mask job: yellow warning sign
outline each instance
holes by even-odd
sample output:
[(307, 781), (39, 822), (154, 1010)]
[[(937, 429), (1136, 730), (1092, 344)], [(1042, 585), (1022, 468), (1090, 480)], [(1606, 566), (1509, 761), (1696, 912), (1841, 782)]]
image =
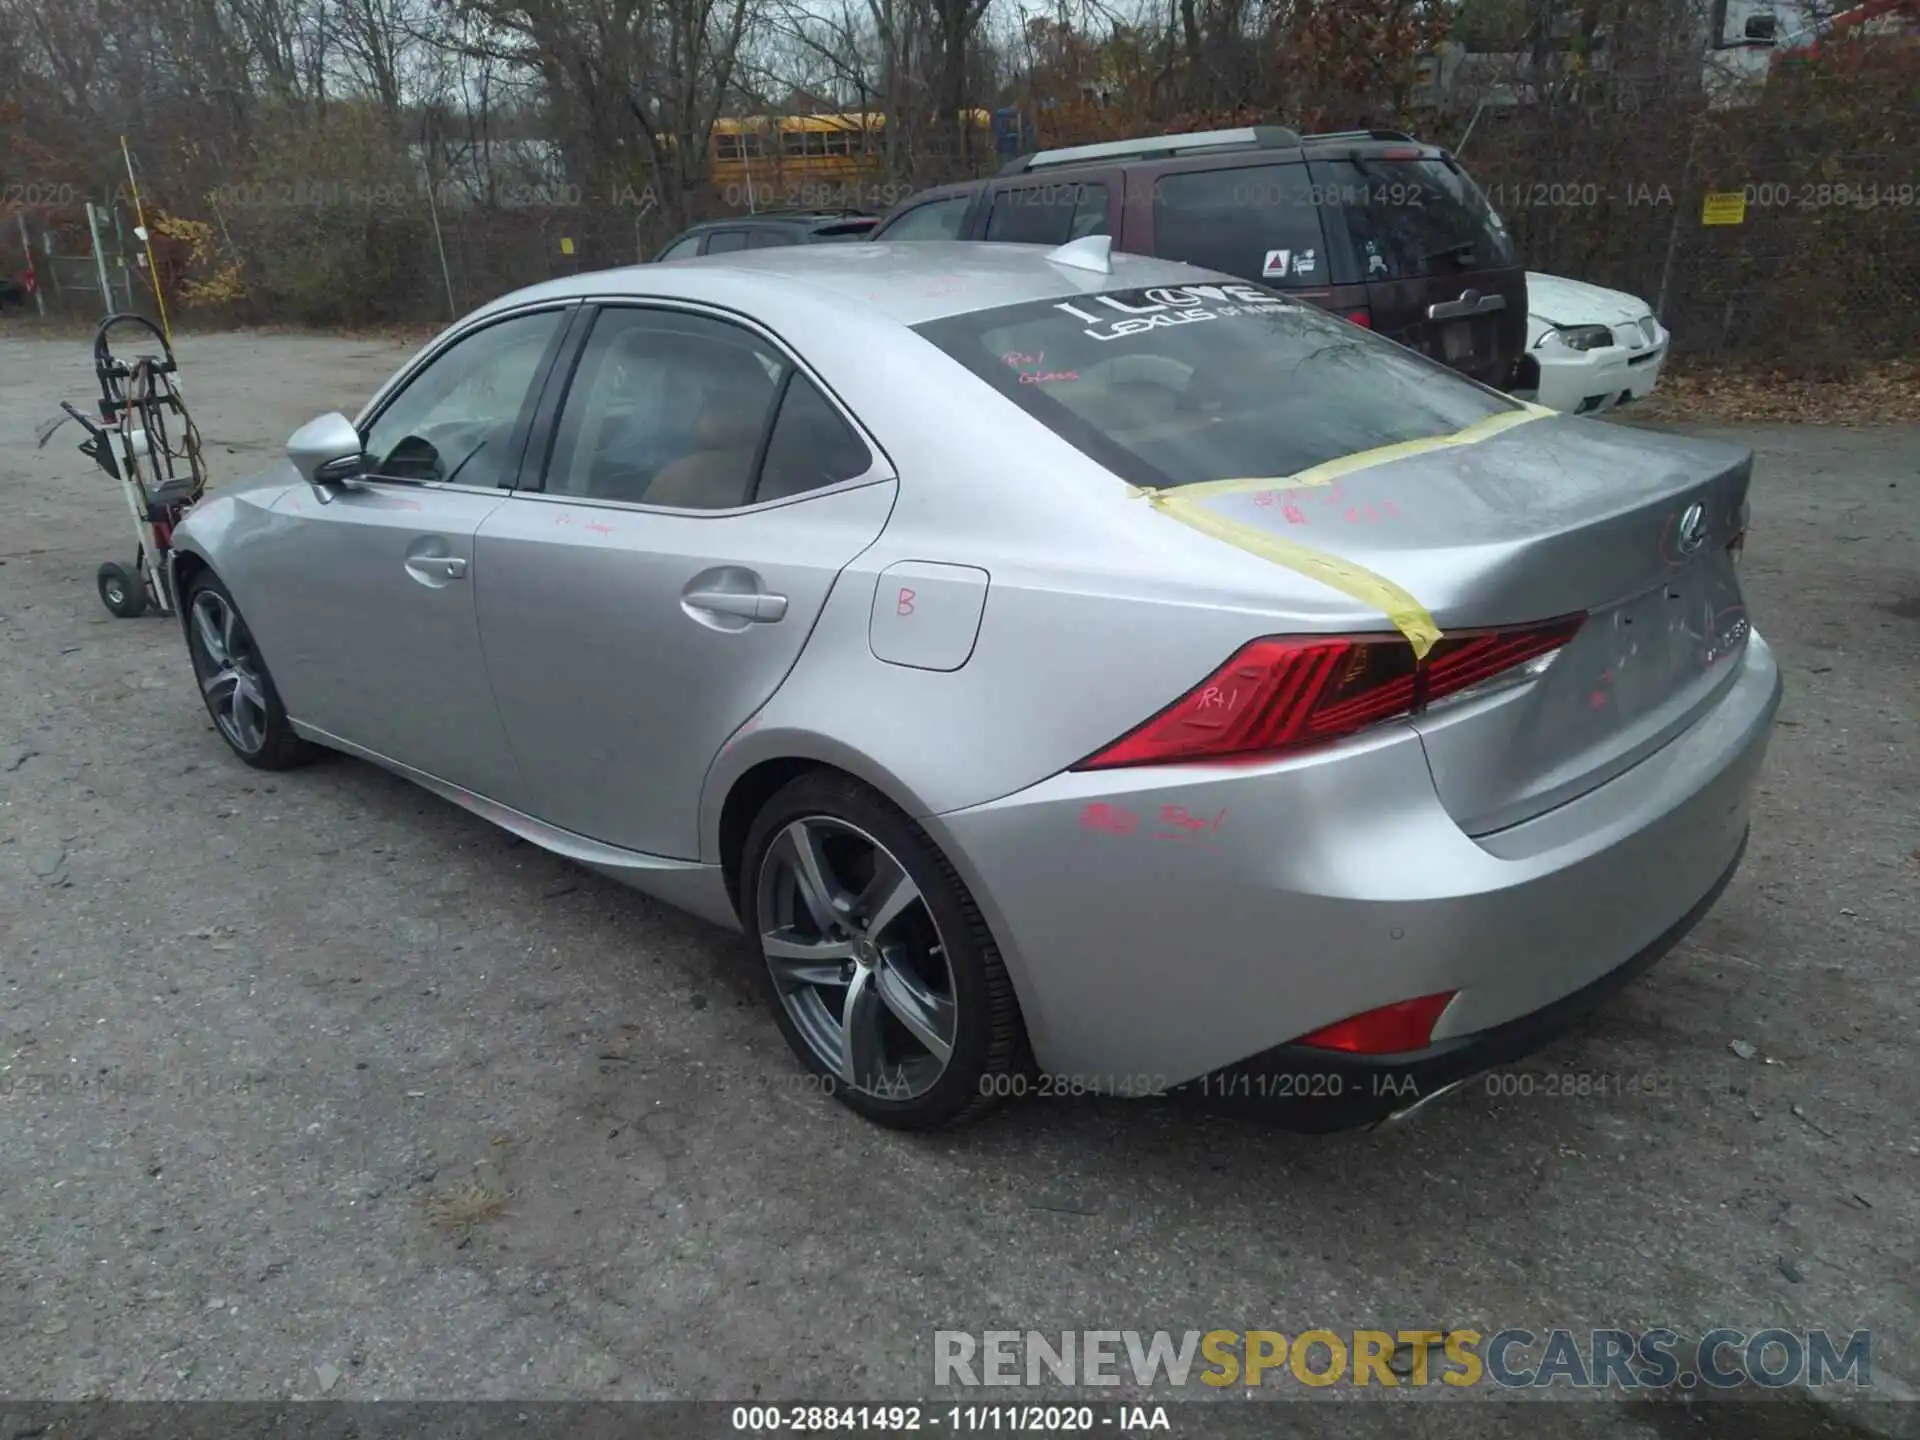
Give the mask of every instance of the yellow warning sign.
[(1738, 225), (1743, 223), (1746, 209), (1746, 197), (1744, 191), (1729, 192), (1709, 192), (1704, 198), (1701, 217), (1703, 225)]
[(569, 237), (562, 237), (559, 242), (560, 250), (563, 255), (571, 255), (575, 253), (575, 247), (573, 239)]

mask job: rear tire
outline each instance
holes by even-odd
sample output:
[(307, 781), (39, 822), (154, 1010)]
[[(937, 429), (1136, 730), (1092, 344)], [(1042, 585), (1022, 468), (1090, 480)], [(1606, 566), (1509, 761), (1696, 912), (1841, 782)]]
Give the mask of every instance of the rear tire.
[(99, 567), (96, 577), (97, 587), (102, 602), (111, 613), (120, 618), (136, 618), (144, 614), (150, 605), (144, 580), (116, 562), (106, 562)]
[(984, 920), (953, 867), (920, 827), (876, 792), (848, 776), (822, 771), (800, 776), (773, 795), (753, 822), (744, 847), (740, 891), (742, 917), (757, 951), (769, 1006), (794, 1053), (825, 1089), (861, 1115), (893, 1129), (923, 1131), (969, 1124), (1004, 1102), (1024, 1067), (1024, 1029), (1011, 982)]
[(186, 600), (187, 641), (194, 672), (215, 727), (237, 756), (252, 767), (279, 771), (307, 762), (318, 750), (295, 734), (259, 650), (223, 583), (207, 572), (190, 585)]

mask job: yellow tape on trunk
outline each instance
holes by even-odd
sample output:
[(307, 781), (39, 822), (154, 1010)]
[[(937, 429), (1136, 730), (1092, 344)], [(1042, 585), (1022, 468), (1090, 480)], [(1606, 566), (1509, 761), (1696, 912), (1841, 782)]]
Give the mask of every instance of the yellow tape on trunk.
[(1451, 434), (1379, 447), (1331, 460), (1289, 476), (1236, 478), (1165, 489), (1139, 489), (1155, 510), (1212, 537), (1320, 582), (1382, 612), (1408, 640), (1417, 658), (1424, 658), (1442, 634), (1429, 611), (1405, 588), (1357, 563), (1277, 536), (1263, 529), (1230, 520), (1203, 508), (1202, 501), (1225, 494), (1326, 485), (1344, 476), (1409, 457), (1482, 441), (1531, 420), (1552, 417), (1559, 412), (1527, 403), (1519, 410), (1495, 415)]
[(1527, 403), (1522, 410), (1499, 413), (1450, 434), (1383, 446), (1340, 457), (1287, 476), (1232, 478), (1181, 487), (1181, 493), (1203, 496), (1261, 490), (1303, 488), (1325, 485), (1350, 474), (1401, 459), (1454, 447), (1478, 443), (1519, 425), (1540, 419), (1555, 417), (1560, 412)]
[(1147, 491), (1148, 503), (1157, 511), (1214, 538), (1323, 583), (1377, 609), (1408, 639), (1417, 658), (1423, 658), (1442, 634), (1430, 613), (1408, 591), (1364, 566), (1211, 513), (1187, 498), (1183, 491)]

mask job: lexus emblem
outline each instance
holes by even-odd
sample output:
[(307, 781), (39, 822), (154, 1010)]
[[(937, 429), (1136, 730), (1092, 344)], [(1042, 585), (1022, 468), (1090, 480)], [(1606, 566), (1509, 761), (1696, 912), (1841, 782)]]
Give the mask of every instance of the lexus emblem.
[(1678, 529), (1678, 543), (1681, 554), (1690, 555), (1699, 550), (1708, 538), (1708, 528), (1704, 506), (1696, 501), (1683, 512)]

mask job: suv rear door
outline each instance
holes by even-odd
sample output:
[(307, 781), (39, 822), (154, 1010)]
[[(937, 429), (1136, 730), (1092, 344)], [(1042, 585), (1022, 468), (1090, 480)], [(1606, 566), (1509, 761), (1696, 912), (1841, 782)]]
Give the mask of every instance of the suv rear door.
[(1119, 248), (1182, 261), (1248, 278), (1349, 318), (1366, 305), (1368, 293), (1350, 257), (1337, 210), (1324, 206), (1303, 160), (1265, 161), (1244, 153), (1222, 162), (1198, 167), (1190, 160), (1129, 167), (1126, 173), (1125, 229)]
[(1474, 183), (1450, 156), (1411, 147), (1359, 146), (1339, 158), (1315, 159), (1309, 169), (1322, 199), (1338, 208), (1344, 223), (1346, 258), (1364, 283), (1373, 328), (1487, 384), (1505, 390), (1511, 383), (1512, 366), (1524, 351), (1527, 309), (1525, 277), (1510, 238)]

